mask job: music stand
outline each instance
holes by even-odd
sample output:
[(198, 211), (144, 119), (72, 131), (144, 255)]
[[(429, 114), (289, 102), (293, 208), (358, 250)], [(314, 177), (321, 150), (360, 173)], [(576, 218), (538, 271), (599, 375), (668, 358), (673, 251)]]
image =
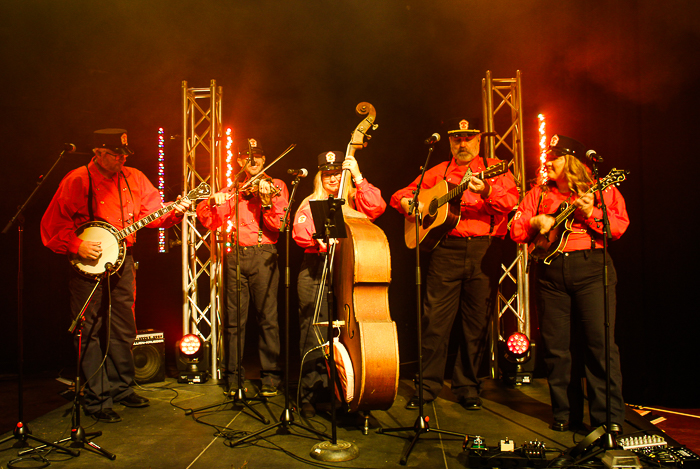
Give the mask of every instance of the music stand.
[(418, 208), (418, 199), (421, 189), (423, 179), (429, 163), (430, 157), (434, 149), (434, 144), (429, 147), (428, 155), (415, 191), (413, 199), (411, 203), (408, 215), (415, 214), (416, 219), (415, 228), (415, 234), (416, 244), (415, 248), (416, 266), (416, 301), (417, 323), (418, 369), (418, 385), (419, 415), (412, 427), (377, 428), (377, 433), (381, 434), (385, 433), (405, 431), (413, 431), (414, 435), (409, 444), (402, 453), (400, 461), (400, 465), (406, 465), (409, 456), (413, 448), (422, 434), (431, 432), (456, 436), (463, 438), (468, 437), (465, 434), (441, 429), (431, 429), (428, 422), (428, 418), (424, 414), (423, 383), (422, 327), (422, 309), (420, 255), (420, 236), (421, 214)]
[[(328, 310), (328, 326), (327, 337), (329, 350), (327, 359), (329, 364), (331, 393), (331, 439), (317, 444), (312, 448), (311, 455), (316, 460), (331, 462), (336, 462), (352, 460), (360, 454), (355, 444), (337, 439), (336, 394), (334, 390), (337, 382), (337, 371), (334, 354), (333, 328), (335, 307), (333, 281), (333, 262), (336, 244), (331, 244), (329, 240), (334, 239), (348, 238), (341, 206), (345, 203), (345, 199), (337, 199), (330, 196), (325, 200), (310, 200), (310, 206), (316, 231), (315, 238), (324, 239), (327, 247), (327, 260), (324, 274), (328, 288), (327, 296)], [(319, 292), (323, 290), (324, 284), (320, 283)], [(322, 295), (318, 295), (317, 301), (322, 301)]]
[[(308, 427), (294, 421), (293, 412), (290, 405), (289, 392), (289, 327), (285, 327), (284, 335), (285, 349), (285, 363), (284, 367), (285, 385), (285, 406), (278, 422), (274, 423), (235, 441), (229, 444), (230, 448), (236, 446), (254, 437), (274, 428), (280, 427), (277, 432), (279, 434), (289, 434), (289, 426), (295, 426), (316, 434), (320, 436), (328, 437), (323, 433), (310, 427)], [(289, 198), (289, 202), (284, 215), (279, 231), (285, 233), (286, 252), (285, 285), (285, 323), (289, 326), (289, 315), (290, 305), (289, 301), (290, 281), (289, 256), (290, 236), (289, 224), (290, 216), (290, 211), (298, 185), (301, 176), (297, 176), (292, 183), (292, 191)]]

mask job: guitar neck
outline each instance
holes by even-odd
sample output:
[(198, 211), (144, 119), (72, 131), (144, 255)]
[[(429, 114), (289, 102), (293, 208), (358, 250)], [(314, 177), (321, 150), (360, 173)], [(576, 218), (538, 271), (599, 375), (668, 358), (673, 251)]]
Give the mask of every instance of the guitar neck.
[[(555, 221), (554, 228), (560, 224), (564, 221), (574, 212), (577, 207), (572, 203), (564, 210), (557, 216), (555, 217)], [(576, 200), (580, 200), (582, 197), (598, 190), (599, 184), (596, 183), (588, 189), (585, 194)]]
[(438, 199), (438, 206), (441, 206), (449, 202), (458, 197), (467, 189), (469, 182), (469, 177), (465, 182), (456, 186), (456, 187), (449, 191)]
[(165, 215), (174, 210), (176, 204), (173, 203), (156, 211), (132, 224), (128, 226), (116, 233), (116, 236), (120, 241), (161, 217)]
[(438, 206), (442, 206), (446, 203), (451, 201), (462, 194), (467, 189), (472, 176), (482, 180), (499, 175), (506, 171), (506, 167), (502, 162), (489, 167), (484, 171), (479, 172), (475, 174), (471, 172), (471, 169), (468, 169), (468, 174), (465, 181), (446, 193), (438, 199)]

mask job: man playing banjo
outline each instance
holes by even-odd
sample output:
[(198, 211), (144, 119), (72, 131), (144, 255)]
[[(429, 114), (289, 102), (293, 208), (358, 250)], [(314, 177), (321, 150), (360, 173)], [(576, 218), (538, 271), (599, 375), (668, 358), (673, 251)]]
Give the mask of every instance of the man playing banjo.
[[(131, 350), (136, 336), (134, 311), (135, 293), (135, 269), (131, 251), (135, 238), (133, 233), (120, 240), (111, 241), (82, 239), (80, 225), (94, 223), (120, 230), (163, 208), (160, 194), (141, 171), (124, 165), (128, 156), (134, 153), (128, 146), (126, 129), (103, 129), (94, 132), (94, 156), (89, 163), (68, 173), (61, 182), (41, 221), (41, 233), (43, 244), (56, 253), (70, 255), (75, 266), (81, 264), (94, 266), (109, 258), (102, 271), (117, 267), (117, 273), (98, 287), (85, 313), (82, 336), (82, 369), (86, 382), (83, 405), (86, 413), (97, 420), (111, 423), (121, 421), (121, 417), (112, 409), (115, 402), (129, 407), (143, 407), (149, 405), (148, 399), (137, 395), (130, 386), (134, 383), (135, 368)], [(71, 313), (74, 318), (80, 313), (97, 280), (95, 275), (90, 276), (76, 268), (69, 279)], [(167, 214), (150, 223), (149, 227), (169, 227), (181, 221), (191, 202), (180, 197)], [(108, 354), (101, 367), (104, 352)], [(108, 284), (112, 292), (106, 292)]]

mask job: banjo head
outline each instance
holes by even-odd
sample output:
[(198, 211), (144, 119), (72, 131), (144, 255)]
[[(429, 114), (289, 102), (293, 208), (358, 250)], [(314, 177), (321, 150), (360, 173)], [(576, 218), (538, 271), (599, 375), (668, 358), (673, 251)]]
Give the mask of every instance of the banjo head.
[(102, 253), (98, 259), (85, 259), (75, 255), (70, 256), (70, 260), (71, 264), (76, 271), (82, 275), (89, 278), (96, 278), (102, 276), (106, 270), (105, 265), (110, 262), (114, 267), (112, 272), (116, 272), (123, 264), (126, 253), (126, 244), (117, 237), (118, 230), (106, 222), (98, 221), (93, 221), (82, 225), (76, 230), (76, 234), (81, 240), (100, 242), (102, 249)]

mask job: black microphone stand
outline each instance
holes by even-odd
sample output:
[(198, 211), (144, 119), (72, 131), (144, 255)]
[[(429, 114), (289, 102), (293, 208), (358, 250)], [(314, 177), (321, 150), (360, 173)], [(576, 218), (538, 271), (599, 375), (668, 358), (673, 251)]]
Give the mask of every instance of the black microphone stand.
[(419, 415), (412, 427), (378, 428), (377, 433), (385, 433), (407, 431), (414, 431), (414, 436), (401, 455), (400, 464), (405, 466), (413, 448), (422, 434), (432, 432), (466, 438), (466, 434), (440, 429), (431, 429), (428, 422), (428, 418), (424, 415), (423, 380), (422, 328), (422, 299), (421, 290), (422, 286), (420, 262), (420, 226), (422, 222), (421, 214), (417, 204), (424, 176), (428, 166), (431, 154), (434, 150), (434, 144), (429, 147), (428, 155), (413, 197), (409, 210), (408, 215), (415, 214), (416, 268), (416, 293), (417, 327), (418, 367), (418, 386)]
[[(266, 425), (271, 422), (253, 407), (249, 403), (249, 401), (258, 401), (266, 403), (268, 399), (263, 396), (259, 397), (247, 397), (245, 393), (244, 378), (242, 371), (242, 356), (243, 352), (242, 339), (245, 335), (245, 331), (241, 331), (241, 313), (240, 309), (241, 281), (240, 256), (240, 238), (239, 204), (240, 190), (239, 176), (244, 173), (245, 169), (250, 163), (250, 160), (240, 171), (236, 177), (233, 186), (233, 192), (235, 211), (235, 240), (234, 247), (235, 251), (236, 273), (236, 304), (237, 308), (236, 312), (237, 356), (237, 388), (235, 392), (225, 394), (229, 397), (222, 403), (187, 410), (184, 415), (189, 415), (204, 410), (225, 405), (231, 403), (235, 406), (240, 404), (252, 412), (260, 420)], [(249, 151), (250, 159), (252, 159), (252, 153), (249, 140)]]
[(617, 448), (616, 435), (611, 430), (612, 423), (611, 418), (611, 398), (610, 349), (611, 339), (610, 334), (611, 330), (609, 306), (609, 286), (607, 262), (608, 254), (608, 239), (612, 238), (606, 204), (603, 195), (603, 189), (600, 181), (597, 163), (603, 159), (595, 158), (590, 158), (594, 179), (598, 184), (598, 190), (603, 218), (603, 272), (604, 322), (605, 336), (604, 340), (606, 371), (606, 422), (604, 426), (596, 428), (585, 437), (571, 452), (571, 456), (578, 456), (594, 444), (598, 443), (598, 448), (575, 462), (579, 463), (592, 458), (604, 450)]
[[(81, 425), (80, 406), (80, 393), (81, 387), (80, 382), (83, 346), (82, 345), (82, 335), (86, 312), (95, 293), (106, 278), (107, 282), (107, 290), (111, 291), (109, 277), (114, 271), (114, 267), (111, 263), (107, 263), (105, 273), (98, 279), (86, 300), (83, 307), (70, 326), (68, 332), (76, 335), (78, 344), (77, 351), (75, 388), (72, 411), (72, 423), (70, 436), (55, 442), (55, 444), (61, 444), (70, 441), (71, 447), (84, 448), (86, 445), (97, 453), (102, 455), (111, 460), (116, 460), (116, 455), (104, 449), (92, 441), (91, 439), (102, 435), (102, 431), (92, 432), (86, 432)], [(40, 446), (31, 450), (21, 452), (20, 455), (36, 450), (40, 449), (44, 446)]]
[(285, 259), (285, 325), (284, 332), (285, 354), (284, 372), (285, 380), (284, 390), (285, 396), (285, 406), (280, 417), (279, 422), (274, 423), (231, 443), (230, 447), (236, 446), (271, 429), (279, 427), (277, 434), (290, 434), (289, 427), (294, 426), (301, 428), (321, 436), (327, 436), (323, 433), (294, 421), (293, 412), (290, 405), (289, 378), (289, 322), (290, 304), (289, 300), (290, 290), (290, 266), (289, 258), (290, 236), (290, 214), (294, 199), (301, 177), (297, 175), (292, 183), (292, 190), (289, 198), (289, 202), (282, 219), (279, 231), (285, 233), (285, 244), (286, 248)]
[(17, 287), (17, 342), (18, 378), (18, 420), (12, 435), (0, 441), (0, 445), (12, 439), (17, 439), (14, 447), (26, 447), (28, 438), (69, 453), (74, 456), (78, 456), (79, 452), (71, 449), (62, 447), (32, 435), (28, 425), (23, 421), (24, 399), (24, 332), (23, 325), (24, 307), (23, 300), (24, 280), (23, 259), (24, 237), (24, 213), (30, 202), (39, 191), (45, 182), (61, 160), (70, 150), (64, 149), (47, 173), (39, 179), (35, 188), (24, 203), (19, 207), (17, 212), (4, 228), (2, 234), (7, 233), (16, 223), (18, 232), (18, 264)]

